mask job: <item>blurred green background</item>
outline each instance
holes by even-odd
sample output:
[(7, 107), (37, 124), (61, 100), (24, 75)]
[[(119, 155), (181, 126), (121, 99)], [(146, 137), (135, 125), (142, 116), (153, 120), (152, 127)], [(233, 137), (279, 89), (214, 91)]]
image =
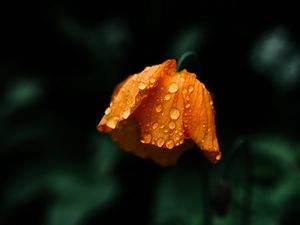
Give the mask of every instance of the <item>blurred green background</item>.
[[(89, 1), (76, 2), (67, 0), (57, 1), (46, 0), (39, 3), (28, 1), (7, 3), (1, 29), (2, 36), (1, 47), (2, 58), (0, 68), (0, 170), (1, 176), (0, 195), (0, 224), (83, 225), (105, 224), (190, 225), (267, 225), (288, 225), (299, 224), (300, 204), (300, 143), (299, 139), (300, 113), (300, 46), (299, 19), (272, 11), (262, 17), (252, 12), (246, 13), (247, 7), (239, 8), (237, 1), (146, 1), (138, 3)], [(169, 58), (178, 58), (187, 51), (195, 51), (199, 56), (188, 58), (181, 67), (195, 73), (214, 95), (217, 131), (223, 159), (217, 166), (209, 163), (197, 147), (183, 155), (176, 166), (163, 168), (150, 161), (125, 153), (110, 140), (109, 136), (96, 132), (96, 126), (109, 102), (113, 87), (129, 75), (140, 71), (146, 66), (158, 64)]]

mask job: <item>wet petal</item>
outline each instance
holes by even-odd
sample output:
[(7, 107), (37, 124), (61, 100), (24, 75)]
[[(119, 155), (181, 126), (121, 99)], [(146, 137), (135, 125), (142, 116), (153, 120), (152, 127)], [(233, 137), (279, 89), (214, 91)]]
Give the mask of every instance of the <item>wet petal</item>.
[[(151, 93), (149, 97), (142, 102), (139, 108), (135, 111), (133, 115), (139, 123), (141, 134), (141, 142), (164, 148), (168, 149), (172, 149), (184, 143), (184, 132), (182, 119), (183, 113), (183, 101), (181, 91), (182, 91), (180, 77), (176, 72), (176, 64), (175, 60), (169, 60), (164, 65), (164, 74), (161, 76), (157, 86)], [(149, 135), (153, 138), (148, 142)]]
[(201, 82), (197, 80), (195, 75), (184, 70), (180, 72), (182, 76), (185, 80), (183, 87), (183, 92), (184, 106), (184, 115), (183, 122), (186, 134), (190, 138), (200, 147), (203, 151), (205, 155), (210, 161), (215, 163), (221, 159), (221, 152), (219, 151), (219, 147), (216, 134), (215, 125), (215, 110), (214, 110), (212, 98), (209, 92)]
[(118, 85), (115, 90), (109, 107), (105, 110), (105, 114), (98, 125), (98, 130), (102, 132), (109, 132), (117, 127), (120, 122), (128, 118), (140, 104), (144, 98), (145, 98), (149, 95), (149, 91), (155, 87), (156, 87), (161, 74), (160, 65), (155, 66), (147, 67), (140, 73), (133, 75), (129, 77)]
[[(126, 151), (134, 154), (139, 157), (149, 159), (163, 166), (168, 166), (176, 164), (177, 161), (180, 156), (195, 144), (190, 140), (185, 141), (185, 143), (179, 146), (172, 149), (172, 151), (165, 150), (159, 147), (140, 142), (140, 137), (141, 135), (139, 130), (139, 126), (136, 120), (132, 116), (127, 119), (121, 122), (116, 129), (111, 132), (111, 136), (114, 141), (119, 145), (119, 147)], [(152, 139), (152, 136), (148, 136), (146, 140)]]
[(98, 126), (99, 132), (111, 132), (111, 136), (118, 144), (121, 148), (138, 156), (150, 159), (164, 166), (175, 164), (178, 158), (195, 143), (199, 146), (207, 158), (212, 162), (218, 162), (221, 158), (215, 128), (215, 113), (211, 96), (203, 84), (196, 79), (196, 75), (185, 70), (176, 73), (176, 60), (167, 60), (163, 63), (152, 67), (147, 67), (140, 73), (131, 76), (116, 87), (109, 107), (105, 110), (104, 115)]

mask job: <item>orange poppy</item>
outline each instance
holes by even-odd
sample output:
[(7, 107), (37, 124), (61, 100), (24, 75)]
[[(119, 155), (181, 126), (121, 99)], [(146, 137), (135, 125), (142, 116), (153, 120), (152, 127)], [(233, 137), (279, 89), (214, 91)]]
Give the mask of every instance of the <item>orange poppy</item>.
[(97, 127), (98, 131), (110, 133), (112, 138), (121, 148), (138, 156), (150, 159), (161, 165), (167, 166), (175, 164), (180, 156), (189, 149), (196, 143), (211, 162), (216, 163), (221, 159), (215, 128), (215, 112), (211, 95), (202, 82), (196, 79), (196, 75), (185, 70), (176, 73), (176, 59), (170, 59), (159, 65), (147, 67), (141, 72), (130, 76), (116, 87), (111, 100), (110, 106), (105, 110), (104, 115)]

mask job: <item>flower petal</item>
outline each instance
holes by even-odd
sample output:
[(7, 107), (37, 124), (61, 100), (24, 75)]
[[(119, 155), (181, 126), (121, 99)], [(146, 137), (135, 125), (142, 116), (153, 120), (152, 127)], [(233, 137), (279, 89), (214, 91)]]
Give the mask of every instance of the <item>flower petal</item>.
[(215, 125), (215, 112), (212, 99), (210, 93), (202, 83), (196, 79), (196, 75), (183, 70), (180, 73), (185, 80), (183, 87), (184, 111), (184, 115), (183, 122), (186, 134), (189, 137), (203, 150), (205, 155), (210, 161), (215, 163), (221, 159), (221, 153), (219, 150), (218, 140), (217, 139)]
[(140, 106), (136, 110), (133, 115), (139, 123), (141, 134), (141, 143), (150, 144), (162, 148), (172, 149), (184, 143), (184, 132), (182, 119), (183, 117), (183, 107), (184, 105), (181, 92), (182, 91), (180, 77), (178, 73), (176, 73), (176, 60), (169, 60), (163, 64), (165, 65), (163, 69), (164, 73), (160, 78), (157, 87), (153, 89), (149, 97), (143, 100)]
[(184, 144), (174, 148), (172, 151), (167, 151), (149, 144), (144, 144), (140, 142), (140, 135), (139, 126), (133, 116), (131, 116), (126, 120), (122, 121), (115, 130), (110, 133), (112, 138), (119, 146), (121, 148), (126, 151), (134, 154), (142, 158), (146, 158), (152, 160), (157, 163), (163, 166), (168, 166), (176, 164), (179, 157), (187, 150), (191, 148), (194, 144), (194, 142), (190, 140), (186, 140)]
[(149, 94), (149, 90), (153, 89), (157, 84), (160, 77), (160, 65), (154, 65), (156, 66), (147, 67), (140, 73), (132, 75), (118, 85), (115, 90), (109, 107), (105, 111), (105, 113), (97, 127), (100, 132), (109, 132), (117, 127), (118, 123), (128, 118), (140, 104), (144, 98), (146, 98)]

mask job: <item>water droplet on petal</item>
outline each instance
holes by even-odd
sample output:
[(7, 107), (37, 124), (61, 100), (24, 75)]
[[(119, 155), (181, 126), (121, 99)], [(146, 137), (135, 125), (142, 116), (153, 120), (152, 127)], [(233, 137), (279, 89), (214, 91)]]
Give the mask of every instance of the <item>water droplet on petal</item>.
[(110, 114), (112, 110), (111, 109), (109, 106), (105, 111), (105, 115), (106, 115)]
[(150, 83), (153, 83), (151, 84), (155, 83), (156, 80), (154, 78), (150, 78)]
[(207, 126), (204, 124), (201, 126), (204, 128)]
[(166, 146), (168, 149), (172, 149), (174, 146), (174, 141), (173, 140), (169, 140), (166, 142)]
[(140, 141), (143, 143), (148, 144), (151, 142), (152, 137), (150, 133), (146, 133), (143, 137), (144, 138)]
[(125, 111), (124, 111), (122, 116), (125, 120), (126, 119), (130, 116), (130, 110), (129, 109)]
[(107, 120), (106, 125), (111, 128), (114, 129), (116, 128), (117, 123), (119, 119), (118, 117), (114, 116), (115, 117), (111, 117)]
[(140, 82), (138, 86), (138, 87), (140, 90), (144, 90), (146, 87), (145, 83), (141, 82)]
[(221, 155), (220, 154), (216, 156), (216, 160), (220, 160), (221, 159)]
[(188, 88), (188, 90), (190, 93), (193, 92), (194, 88), (191, 84)]
[(187, 93), (187, 89), (185, 87), (182, 92), (184, 93), (182, 94), (186, 94)]
[(153, 122), (152, 129), (156, 129), (158, 127), (158, 123), (155, 122), (154, 124)]
[(168, 129), (164, 129), (164, 133), (168, 133), (170, 131)]
[(188, 102), (185, 106), (186, 108), (190, 108), (191, 104), (189, 103)]
[(157, 141), (157, 145), (158, 147), (162, 147), (165, 141), (163, 138), (159, 138)]
[(166, 100), (170, 100), (171, 98), (171, 93), (170, 95), (169, 93), (165, 95), (164, 99)]
[(201, 142), (204, 143), (204, 139), (202, 139)]
[(174, 120), (177, 120), (178, 119), (180, 115), (180, 111), (176, 108), (172, 107), (174, 108), (171, 108), (170, 113), (170, 118)]
[(176, 125), (174, 121), (171, 121), (168, 126), (169, 126), (170, 129), (175, 129)]
[(157, 113), (161, 112), (163, 107), (162, 108), (162, 104), (158, 104), (155, 108), (156, 112), (159, 112)]
[(173, 82), (173, 84), (172, 82), (169, 86), (169, 91), (170, 93), (174, 93), (177, 92), (178, 88), (178, 84)]
[(181, 82), (184, 82), (185, 80), (185, 78), (183, 77), (181, 77)]

